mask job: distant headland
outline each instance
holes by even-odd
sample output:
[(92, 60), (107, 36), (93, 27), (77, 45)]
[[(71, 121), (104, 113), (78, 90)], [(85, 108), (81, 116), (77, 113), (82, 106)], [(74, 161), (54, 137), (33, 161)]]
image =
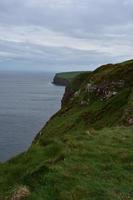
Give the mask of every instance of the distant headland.
[(61, 86), (66, 86), (78, 75), (82, 73), (84, 73), (84, 71), (76, 71), (72, 72), (68, 72), (56, 73), (54, 79), (53, 80), (53, 84)]

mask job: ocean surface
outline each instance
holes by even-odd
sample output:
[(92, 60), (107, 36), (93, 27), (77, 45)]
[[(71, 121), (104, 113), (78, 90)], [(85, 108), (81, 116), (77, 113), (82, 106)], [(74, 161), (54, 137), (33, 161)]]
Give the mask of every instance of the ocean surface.
[(55, 74), (50, 73), (40, 72), (34, 73), (36, 72), (0, 72), (0, 161), (2, 162), (7, 160), (21, 152), (25, 151), (30, 145), (36, 135), (39, 131), (53, 114), (59, 110), (61, 105), (61, 99), (63, 95), (64, 91), (64, 87), (55, 86), (51, 83)]

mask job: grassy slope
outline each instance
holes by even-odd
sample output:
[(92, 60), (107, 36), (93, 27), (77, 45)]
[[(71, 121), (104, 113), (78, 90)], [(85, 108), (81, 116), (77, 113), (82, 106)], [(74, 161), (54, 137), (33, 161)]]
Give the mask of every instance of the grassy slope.
[[(5, 196), (9, 196), (21, 185), (25, 185), (30, 188), (31, 194), (27, 199), (30, 200), (81, 200), (128, 200), (133, 199), (133, 147), (132, 143), (133, 139), (133, 127), (127, 124), (127, 119), (133, 117), (133, 105), (132, 101), (133, 95), (132, 85), (133, 69), (133, 63), (132, 61), (116, 65), (103, 66), (91, 74), (81, 75), (70, 85), (74, 92), (80, 89), (80, 95), (68, 100), (59, 112), (54, 116), (51, 119), (41, 131), (41, 135), (38, 134), (34, 142), (28, 151), (11, 160), (4, 164), (0, 164), (0, 198), (3, 200)], [(88, 94), (86, 91), (86, 83), (91, 82), (94, 84), (100, 85), (106, 82), (117, 81), (120, 80), (124, 80), (125, 82), (124, 86), (117, 91), (117, 95), (107, 100), (101, 101), (101, 96), (96, 96), (95, 92)], [(89, 97), (89, 105), (80, 106), (80, 101), (86, 101)]]

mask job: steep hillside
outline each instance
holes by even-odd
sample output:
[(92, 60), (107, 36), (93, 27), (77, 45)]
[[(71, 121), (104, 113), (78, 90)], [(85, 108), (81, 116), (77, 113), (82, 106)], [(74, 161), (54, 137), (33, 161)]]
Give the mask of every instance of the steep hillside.
[(80, 71), (75, 71), (77, 72), (73, 71), (75, 72), (69, 72), (57, 73), (54, 78), (53, 81), (53, 82), (55, 85), (68, 86), (66, 85), (70, 84), (71, 81), (78, 75), (85, 72)]
[(28, 151), (12, 159), (6, 163), (0, 165), (0, 199), (17, 200), (23, 199), (34, 200), (122, 200), (132, 200), (133, 198), (133, 112), (133, 61), (126, 62), (114, 65), (111, 64), (103, 66), (91, 73), (86, 73), (78, 75), (74, 81), (67, 87), (62, 102), (62, 107), (60, 111), (53, 116), (36, 137)]

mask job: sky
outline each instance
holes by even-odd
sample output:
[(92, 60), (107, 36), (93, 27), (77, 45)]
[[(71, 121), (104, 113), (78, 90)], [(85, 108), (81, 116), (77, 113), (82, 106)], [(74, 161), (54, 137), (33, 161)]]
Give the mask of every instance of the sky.
[(120, 62), (128, 59), (132, 59), (133, 49), (133, 0), (0, 0), (0, 70), (32, 70), (61, 71), (92, 70), (103, 64), (110, 63)]

